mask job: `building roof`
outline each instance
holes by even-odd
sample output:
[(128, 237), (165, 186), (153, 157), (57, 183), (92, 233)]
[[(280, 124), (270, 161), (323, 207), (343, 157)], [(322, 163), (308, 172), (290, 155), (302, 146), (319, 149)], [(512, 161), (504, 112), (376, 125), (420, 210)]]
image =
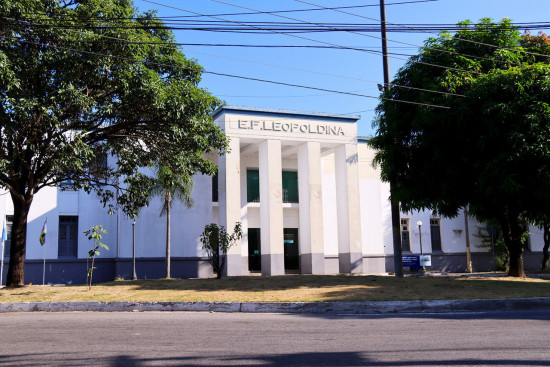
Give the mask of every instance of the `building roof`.
[(237, 106), (224, 106), (219, 108), (214, 112), (213, 117), (215, 119), (222, 113), (231, 111), (234, 112), (241, 112), (258, 114), (283, 115), (300, 116), (312, 118), (317, 118), (336, 120), (341, 120), (341, 122), (355, 122), (360, 119), (360, 115), (342, 115), (327, 113), (314, 112), (279, 109), (255, 107)]

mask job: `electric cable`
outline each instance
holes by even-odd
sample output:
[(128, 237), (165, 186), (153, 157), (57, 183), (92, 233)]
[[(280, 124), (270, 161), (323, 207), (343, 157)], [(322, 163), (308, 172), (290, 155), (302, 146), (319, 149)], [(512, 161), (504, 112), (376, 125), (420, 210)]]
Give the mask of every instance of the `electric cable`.
[[(211, 14), (183, 16), (158, 17), (158, 19), (189, 18), (195, 18), (217, 16), (230, 16), (253, 15), (257, 15), (257, 12), (250, 12), (248, 13), (233, 13)], [(263, 14), (282, 13), (300, 12), (321, 11), (326, 9), (312, 8), (310, 9), (298, 9), (284, 10), (268, 11), (262, 12)], [(386, 6), (400, 5), (404, 5), (418, 3), (435, 2), (440, 0), (413, 0), (411, 1), (404, 1), (392, 3), (387, 3)], [(363, 5), (343, 6), (329, 8), (332, 9), (351, 9), (355, 8), (378, 7), (378, 4), (367, 4)], [(142, 18), (136, 17), (113, 17), (107, 19), (111, 20), (137, 20)], [(57, 17), (68, 17), (72, 15), (61, 14), (59, 15), (54, 15)], [(46, 15), (48, 14), (42, 13), (28, 13), (31, 14)], [(104, 18), (97, 18), (100, 19), (106, 19)]]
[[(434, 64), (429, 63), (420, 61), (415, 61), (415, 63), (422, 64), (445, 69), (475, 74), (482, 75), (482, 73), (456, 68)], [(275, 33), (288, 36), (328, 45), (346, 47), (340, 45), (334, 44), (305, 37), (299, 36), (292, 34), (287, 34), (283, 32), (271, 31)], [(200, 14), (196, 12), (167, 5), (150, 0), (143, 0), (143, 1), (157, 5), (182, 11), (191, 13)], [(395, 56), (391, 56), (391, 58), (407, 61), (409, 60), (401, 57)], [(376, 53), (370, 50), (360, 49), (354, 49), (356, 50), (365, 52), (370, 53)], [(220, 2), (216, 0), (212, 0), (210, 1)], [(233, 6), (239, 7), (241, 6), (234, 5)], [(218, 19), (225, 20), (220, 18), (215, 18)], [(348, 49), (353, 49), (351, 48), (345, 47)], [(250, 9), (249, 7), (244, 9)], [(283, 17), (279, 15), (275, 16)], [(234, 22), (238, 24), (240, 22)]]
[[(247, 62), (274, 67), (303, 72), (311, 73), (328, 76), (366, 82), (378, 85), (382, 84), (380, 82), (365, 79), (333, 74), (329, 73), (319, 72), (303, 69), (288, 67), (242, 59), (233, 58), (225, 56), (210, 54), (206, 53), (196, 52), (197, 53), (204, 54), (210, 56), (234, 60), (242, 62)], [(443, 95), (447, 95), (461, 97), (466, 97), (465, 95), (422, 88), (407, 86), (396, 84), (392, 84), (392, 86), (411, 90), (415, 90), (439, 94)], [(99, 37), (125, 42), (129, 44), (133, 44), (136, 42), (128, 40), (99, 34)], [(34, 24), (34, 23), (26, 21), (27, 24)], [(82, 41), (75, 40), (75, 42), (80, 42)], [(375, 52), (381, 53), (381, 51), (377, 51)], [(141, 44), (148, 44), (146, 43), (138, 43)], [(70, 31), (74, 31), (71, 28)], [(166, 48), (167, 46), (163, 47)]]
[[(549, 55), (540, 54), (527, 51), (519, 49), (516, 49), (489, 44), (476, 41), (468, 40), (462, 38), (454, 37), (455, 39), (474, 44), (492, 47), (495, 48), (521, 52), (532, 55), (539, 56), (550, 57)], [(339, 12), (350, 15), (362, 18), (380, 22), (380, 20), (375, 18), (365, 16), (334, 9), (333, 11)], [(298, 2), (326, 9), (328, 9), (323, 6), (319, 5), (302, 0), (294, 0)], [(405, 26), (385, 21), (387, 23), (396, 26), (408, 28)], [(479, 58), (481, 57), (458, 53), (456, 54), (466, 56), (472, 57)], [(451, 51), (447, 51), (442, 49), (435, 48), (435, 50), (443, 51), (452, 53)], [(429, 34), (435, 34), (435, 33), (427, 31), (421, 31)], [(425, 48), (429, 49), (429, 47), (422, 46), (421, 48)], [(392, 40), (388, 39), (388, 41), (397, 42)], [(494, 61), (496, 60), (488, 59)]]
[(246, 80), (268, 83), (278, 85), (328, 92), (339, 94), (355, 96), (374, 99), (380, 99), (389, 101), (423, 106), (428, 107), (445, 109), (450, 110), (450, 107), (446, 106), (402, 100), (379, 97), (356, 93), (350, 92), (340, 91), (317, 87), (308, 86), (297, 84), (281, 82), (257, 78), (229, 74), (197, 69), (193, 68), (167, 64), (144, 60), (135, 59), (121, 56), (112, 55), (60, 46), (52, 44), (47, 44), (31, 41), (21, 39), (16, 37), (12, 37), (24, 43), (31, 44), (48, 48), (53, 48), (87, 54), (117, 59), (151, 65), (195, 71), (213, 75), (235, 78)]

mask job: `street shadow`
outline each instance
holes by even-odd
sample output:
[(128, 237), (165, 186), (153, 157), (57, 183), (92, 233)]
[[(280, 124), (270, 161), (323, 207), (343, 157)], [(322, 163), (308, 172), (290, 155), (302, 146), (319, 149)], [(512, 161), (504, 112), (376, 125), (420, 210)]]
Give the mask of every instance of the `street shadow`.
[(352, 320), (361, 319), (419, 319), (442, 320), (527, 320), (550, 321), (550, 311), (536, 311), (495, 311), (473, 312), (458, 312), (436, 313), (397, 313), (363, 314), (344, 314), (322, 313), (307, 313), (295, 314), (301, 317), (310, 318), (320, 318), (337, 321), (348, 319)]
[[(242, 365), (253, 366), (299, 366), (303, 367), (316, 366), (380, 366), (384, 367), (403, 366), (507, 366), (511, 365), (532, 366), (550, 366), (550, 360), (526, 359), (522, 358), (512, 359), (482, 358), (436, 358), (429, 358), (429, 351), (425, 351), (419, 359), (399, 360), (386, 361), (370, 357), (368, 352), (317, 352), (277, 354), (217, 356), (211, 354), (197, 357), (191, 356), (165, 357), (161, 358), (137, 357), (128, 355), (100, 356), (95, 357), (88, 354), (84, 354), (77, 358), (74, 354), (64, 353), (5, 355), (0, 355), (0, 363), (4, 366), (91, 366), (107, 366), (142, 367), (156, 365), (185, 366), (208, 366), (215, 365), (238, 366)], [(394, 359), (392, 357), (383, 359)], [(435, 350), (431, 352), (441, 352)]]

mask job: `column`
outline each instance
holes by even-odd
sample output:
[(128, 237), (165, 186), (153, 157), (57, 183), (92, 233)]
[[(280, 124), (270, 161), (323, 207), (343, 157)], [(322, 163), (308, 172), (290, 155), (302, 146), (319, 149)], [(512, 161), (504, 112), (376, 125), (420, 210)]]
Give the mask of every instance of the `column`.
[(345, 144), (335, 148), (336, 196), (337, 200), (339, 267), (340, 273), (357, 273), (363, 271), (360, 217), (359, 177), (358, 170), (358, 153), (356, 144)]
[[(219, 208), (219, 225), (224, 226), (229, 233), (232, 233), (236, 222), (241, 222), (240, 175), (240, 145), (239, 138), (231, 137), (229, 144), (229, 152), (218, 158), (218, 186)], [(230, 248), (227, 253), (225, 273), (229, 276), (234, 276), (248, 274), (246, 261), (242, 256), (242, 247), (240, 241)]]
[(299, 146), (298, 155), (298, 174), (299, 196), (299, 221), (300, 225), (299, 232), (300, 259), (301, 273), (306, 274), (324, 274), (324, 237), (323, 216), (322, 193), (321, 156), (320, 143), (314, 142), (308, 142)]
[(282, 174), (281, 151), (281, 140), (267, 140), (260, 143), (259, 150), (260, 211), (261, 243), (261, 261), (262, 275), (266, 276), (279, 275), (283, 275), (285, 271), (284, 266), (283, 221), (282, 194)]

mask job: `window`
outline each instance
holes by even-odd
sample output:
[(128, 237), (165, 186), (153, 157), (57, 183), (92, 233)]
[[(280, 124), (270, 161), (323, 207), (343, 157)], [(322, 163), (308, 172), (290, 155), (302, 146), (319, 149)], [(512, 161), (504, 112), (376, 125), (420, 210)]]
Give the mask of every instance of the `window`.
[(218, 202), (218, 173), (216, 173), (216, 174), (212, 176), (212, 201), (214, 202)]
[[(4, 258), (9, 258), (10, 256), (11, 243), (12, 233), (13, 220), (13, 216), (7, 214), (6, 218), (6, 222), (7, 238), (4, 244)], [(1, 231), (4, 229), (0, 230)]]
[(402, 245), (402, 251), (406, 251), (411, 252), (410, 243), (409, 223), (409, 219), (401, 219), (401, 233), (402, 239), (401, 237)]
[(108, 183), (108, 167), (107, 154), (103, 153), (98, 153), (89, 167), (89, 171), (94, 184), (104, 185)]
[(282, 174), (283, 203), (299, 203), (298, 186), (298, 181), (297, 172), (287, 171), (283, 171)]
[(259, 170), (255, 169), (247, 169), (247, 202), (260, 202), (259, 174)]
[(78, 216), (59, 216), (59, 229), (58, 252), (58, 258), (76, 258), (78, 255)]
[[(295, 203), (299, 202), (298, 185), (298, 181), (297, 172), (289, 171), (282, 171), (282, 184), (283, 196), (282, 198), (284, 203)], [(259, 170), (255, 169), (247, 169), (247, 202), (260, 202)]]
[(437, 251), (442, 251), (441, 242), (440, 221), (440, 219), (430, 219), (430, 226), (431, 238), (432, 252)]

